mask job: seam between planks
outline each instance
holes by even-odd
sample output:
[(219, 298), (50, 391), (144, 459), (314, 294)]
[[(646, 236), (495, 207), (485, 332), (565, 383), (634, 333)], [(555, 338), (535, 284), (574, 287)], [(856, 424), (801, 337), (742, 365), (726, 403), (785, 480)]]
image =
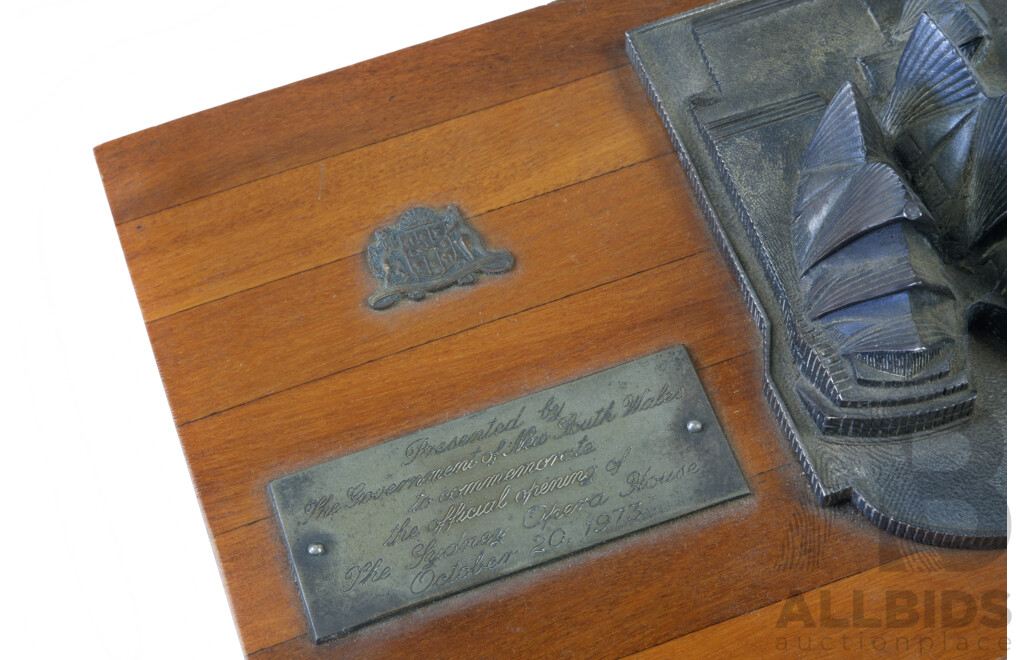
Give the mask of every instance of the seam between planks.
[(467, 327), (451, 333), (435, 337), (423, 342), (409, 346), (390, 354), (381, 356), (314, 378), (310, 380), (264, 394), (244, 402), (232, 405), (177, 424), (176, 428), (180, 429), (190, 424), (251, 404), (255, 402), (317, 382), (351, 370), (443, 340), (474, 329), (481, 328), (532, 310), (541, 308), (621, 281), (639, 275), (683, 261), (710, 251), (710, 245), (695, 252), (609, 280), (605, 282), (589, 287), (497, 317), (480, 324)]
[(249, 180), (243, 183), (229, 186), (140, 215), (114, 222), (116, 227), (144, 219), (156, 214), (229, 191), (291, 171), (346, 154), (351, 153), (409, 135), (427, 129), (443, 125), (449, 122), (464, 118), (480, 112), (490, 110), (557, 89), (628, 66), (628, 62), (592, 73), (517, 97), (414, 128), (347, 149), (313, 160), (295, 165), (261, 176)]
[[(225, 300), (235, 295), (255, 290), (267, 285), (283, 281), (296, 276), (311, 272), (350, 259), (359, 257), (363, 251), (347, 255), (276, 278), (243, 288), (228, 294), (207, 300), (146, 321), (146, 326), (204, 306), (216, 302)], [(528, 197), (483, 211), (472, 216), (467, 216), (466, 220), (472, 220), (552, 194), (626, 170), (673, 154), (675, 153), (670, 150), (620, 167), (615, 169)]]
[[(251, 521), (217, 533), (213, 537), (214, 540), (226, 535), (247, 527), (272, 519), (275, 516), (271, 515), (263, 516)], [(758, 353), (757, 349), (738, 355), (723, 359), (695, 370), (698, 374), (727, 363), (736, 360)], [(768, 473), (785, 467), (787, 464), (783, 464), (754, 473), (748, 478), (755, 478)], [(333, 459), (327, 459), (323, 462), (328, 462)]]

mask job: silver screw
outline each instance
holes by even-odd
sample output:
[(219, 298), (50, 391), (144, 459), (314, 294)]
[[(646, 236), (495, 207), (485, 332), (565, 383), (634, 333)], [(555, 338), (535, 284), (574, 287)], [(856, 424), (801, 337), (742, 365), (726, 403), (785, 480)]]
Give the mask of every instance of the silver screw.
[(703, 429), (703, 425), (701, 421), (695, 419), (688, 421), (686, 428), (691, 433), (700, 433)]
[(318, 556), (323, 554), (325, 550), (324, 544), (319, 543), (311, 543), (307, 549), (308, 554), (314, 556)]

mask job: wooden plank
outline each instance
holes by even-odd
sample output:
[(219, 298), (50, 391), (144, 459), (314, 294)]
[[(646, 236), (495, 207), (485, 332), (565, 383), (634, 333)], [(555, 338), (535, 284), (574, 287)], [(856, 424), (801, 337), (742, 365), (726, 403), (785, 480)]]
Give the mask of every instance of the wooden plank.
[(444, 292), (421, 303), (407, 302), (383, 313), (369, 309), (364, 299), (378, 287), (360, 254), (150, 323), (149, 331), (177, 422), (182, 423), (446, 336), (690, 255), (707, 246), (706, 231), (684, 189), (684, 176), (673, 153), (653, 160), (476, 217), (473, 223), (494, 247), (515, 246), (516, 267), (511, 274), (485, 279), (471, 287)]
[(699, 0), (660, 0), (630, 3), (614, 0), (582, 0), (578, 2), (560, 2), (215, 108), (115, 140), (95, 148), (97, 159), (115, 221), (120, 224), (245, 183), (576, 80), (627, 63), (622, 41), (625, 30), (699, 5)]
[(988, 658), (1004, 656), (1007, 651), (1006, 552), (942, 551), (933, 549), (920, 552), (929, 556), (925, 562), (916, 557), (901, 559), (703, 629), (629, 657), (634, 660), (655, 660), (702, 656), (711, 651), (724, 657), (786, 658), (824, 658), (833, 656), (904, 658)]
[[(399, 648), (409, 657), (488, 658), (498, 649), (507, 657), (564, 655), (593, 658), (620, 657), (691, 632), (879, 565), (898, 542), (874, 527), (866, 529), (862, 518), (852, 507), (819, 508), (814, 502), (799, 467), (791, 463), (748, 479), (753, 495), (636, 534), (565, 560), (534, 569), (358, 631), (342, 639), (317, 648), (306, 631), (258, 652), (247, 646), (252, 658), (385, 658)], [(788, 565), (789, 545), (800, 542), (786, 523), (797, 517), (817, 535), (813, 553), (801, 565)]]
[(472, 217), (666, 153), (672, 148), (642, 94), (632, 70), (625, 66), (570, 84), (260, 180), (119, 226), (118, 230), (145, 317), (149, 321), (365, 251), (375, 229), (392, 221), (404, 210), (421, 203), (442, 208), (454, 202)]
[(267, 518), (231, 531), (216, 538), (215, 543), (224, 581), (227, 586), (232, 609), (243, 647), (247, 652), (271, 646), (280, 641), (307, 632), (308, 623), (283, 542), (280, 527), (274, 518)]
[(219, 534), (268, 515), (266, 484), (278, 476), (535, 391), (684, 342), (698, 370), (753, 350), (759, 343), (738, 291), (723, 295), (731, 276), (717, 254), (708, 251), (468, 330), (179, 427), (179, 431), (212, 534)]

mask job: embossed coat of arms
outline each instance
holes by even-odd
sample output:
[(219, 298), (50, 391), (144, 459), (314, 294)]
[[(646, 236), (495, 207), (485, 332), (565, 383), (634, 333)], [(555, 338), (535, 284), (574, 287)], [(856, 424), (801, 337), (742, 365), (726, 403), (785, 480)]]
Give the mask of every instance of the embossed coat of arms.
[(404, 296), (414, 300), (421, 300), (429, 293), (455, 284), (466, 285), (475, 283), (477, 274), (495, 274), (509, 271), (515, 261), (508, 251), (488, 251), (478, 233), (466, 223), (457, 207), (450, 205), (442, 212), (423, 207), (410, 208), (400, 216), (396, 226), (377, 229), (373, 242), (367, 247), (367, 258), (370, 269), (380, 282), (380, 288), (367, 300), (373, 309), (382, 310), (392, 306)]

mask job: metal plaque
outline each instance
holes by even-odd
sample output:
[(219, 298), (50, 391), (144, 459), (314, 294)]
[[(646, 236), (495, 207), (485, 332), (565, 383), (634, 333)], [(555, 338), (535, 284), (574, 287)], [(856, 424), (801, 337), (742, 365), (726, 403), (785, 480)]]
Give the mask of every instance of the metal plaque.
[(376, 619), (749, 493), (748, 487), (684, 347), (679, 346), (277, 479), (269, 485), (316, 641), (321, 643)]

